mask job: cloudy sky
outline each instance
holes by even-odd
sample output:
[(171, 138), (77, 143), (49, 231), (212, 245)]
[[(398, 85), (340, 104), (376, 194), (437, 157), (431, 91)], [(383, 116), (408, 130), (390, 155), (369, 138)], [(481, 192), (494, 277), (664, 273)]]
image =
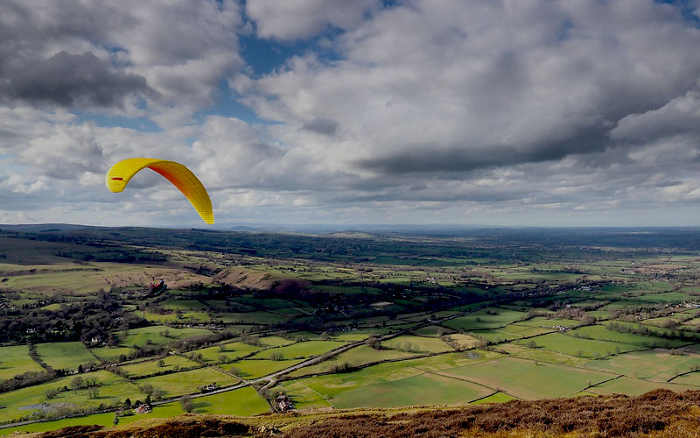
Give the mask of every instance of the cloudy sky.
[(0, 223), (64, 222), (97, 225), (156, 225), (205, 226), (185, 198), (160, 176), (148, 170), (137, 175), (123, 194), (108, 192), (103, 176), (112, 164), (127, 157), (155, 157), (183, 162), (197, 174), (211, 193), (217, 223), (468, 224), (564, 226), (700, 225), (700, 4), (696, 1), (608, 0), (245, 0), (57, 0), (5, 0), (0, 3)]

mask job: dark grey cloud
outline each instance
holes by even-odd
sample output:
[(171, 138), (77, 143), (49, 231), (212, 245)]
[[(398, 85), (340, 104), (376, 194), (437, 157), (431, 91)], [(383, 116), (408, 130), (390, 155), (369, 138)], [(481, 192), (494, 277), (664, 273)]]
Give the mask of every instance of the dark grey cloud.
[(449, 174), (475, 171), (483, 168), (514, 165), (531, 162), (558, 160), (571, 154), (591, 154), (605, 150), (610, 144), (605, 127), (597, 125), (579, 131), (558, 141), (544, 142), (534, 145), (521, 144), (472, 147), (468, 145), (460, 145), (446, 148), (430, 145), (408, 145), (395, 153), (356, 161), (358, 167), (388, 174), (427, 173), (447, 174), (450, 179)]
[(304, 124), (301, 129), (325, 135), (333, 136), (337, 132), (339, 125), (337, 121), (331, 119), (321, 118), (316, 118)]
[(292, 40), (312, 37), (324, 30), (328, 25), (345, 29), (355, 26), (362, 21), (371, 9), (380, 4), (381, 0), (286, 0), (282, 2), (275, 0), (246, 0), (247, 15), (257, 22), (257, 34), (264, 38), (275, 38), (285, 40)]
[[(47, 2), (36, 0), (7, 0), (0, 3), (0, 101), (60, 106), (72, 109), (112, 109), (116, 112), (143, 115), (143, 102), (150, 103), (160, 112), (166, 112), (177, 104), (173, 112), (176, 119), (211, 103), (212, 93), (216, 90), (222, 78), (244, 66), (238, 52), (237, 34), (242, 25), (240, 4), (232, 0), (174, 1), (100, 0), (96, 1), (66, 0)], [(166, 123), (174, 118), (158, 114)]]
[(0, 71), (3, 86), (0, 91), (5, 100), (20, 100), (35, 104), (44, 104), (57, 105), (70, 108), (101, 107), (122, 107), (126, 97), (153, 96), (157, 93), (148, 86), (145, 78), (139, 75), (116, 70), (108, 62), (98, 58), (91, 52), (75, 55), (62, 51), (45, 60), (32, 60), (17, 68), (6, 71)]

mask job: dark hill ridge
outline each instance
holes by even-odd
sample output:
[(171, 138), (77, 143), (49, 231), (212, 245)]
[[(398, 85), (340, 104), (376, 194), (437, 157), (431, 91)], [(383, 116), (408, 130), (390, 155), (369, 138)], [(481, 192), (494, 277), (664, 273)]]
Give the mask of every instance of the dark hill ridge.
[(188, 415), (160, 421), (148, 420), (120, 428), (99, 431), (99, 426), (78, 426), (38, 435), (45, 438), (70, 436), (87, 438), (168, 437), (193, 438), (204, 437), (279, 437), (294, 438), (319, 437), (332, 438), (371, 437), (525, 437), (552, 437), (556, 436), (577, 437), (662, 437), (685, 438), (700, 436), (700, 391), (690, 391), (680, 394), (665, 390), (657, 390), (638, 397), (619, 395), (531, 401), (513, 401), (502, 404), (481, 405), (458, 408), (328, 411), (323, 413), (266, 415), (250, 418), (204, 415)]

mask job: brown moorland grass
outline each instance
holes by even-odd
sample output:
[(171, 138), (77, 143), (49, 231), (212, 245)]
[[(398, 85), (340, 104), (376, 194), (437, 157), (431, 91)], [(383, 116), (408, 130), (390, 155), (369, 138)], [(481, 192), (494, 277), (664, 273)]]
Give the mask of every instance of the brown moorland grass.
[(619, 395), (531, 401), (513, 401), (501, 404), (481, 405), (458, 408), (419, 410), (362, 410), (319, 412), (304, 414), (268, 415), (250, 418), (219, 416), (181, 416), (155, 424), (143, 423), (112, 429), (96, 430), (90, 426), (70, 428), (38, 435), (45, 438), (68, 436), (91, 438), (125, 438), (134, 436), (165, 437), (175, 436), (184, 438), (205, 436), (212, 437), (237, 436), (298, 438), (303, 437), (333, 437), (337, 438), (362, 437), (422, 437), (426, 438), (472, 436), (496, 438), (507, 437), (634, 437), (677, 438), (696, 437), (700, 426), (700, 391), (690, 391), (680, 394), (665, 390), (656, 390), (638, 397)]

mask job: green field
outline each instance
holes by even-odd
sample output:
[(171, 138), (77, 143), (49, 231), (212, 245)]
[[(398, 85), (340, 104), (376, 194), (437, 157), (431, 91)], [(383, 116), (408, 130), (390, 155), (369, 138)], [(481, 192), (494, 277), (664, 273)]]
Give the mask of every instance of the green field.
[(194, 311), (190, 311), (179, 313), (168, 313), (162, 314), (158, 313), (137, 311), (133, 313), (141, 316), (148, 321), (162, 324), (169, 323), (203, 322), (208, 322), (212, 320), (208, 313), (202, 311), (198, 312)]
[(259, 338), (260, 343), (268, 347), (280, 347), (288, 345), (293, 343), (294, 341), (278, 336), (267, 336)]
[(169, 299), (160, 303), (160, 306), (168, 310), (179, 310), (183, 311), (192, 310), (205, 310), (208, 306), (201, 301), (189, 300), (181, 300)]
[(253, 358), (269, 359), (280, 354), (283, 359), (296, 359), (317, 356), (344, 345), (342, 342), (330, 341), (309, 341), (305, 342), (300, 342), (282, 347), (266, 349), (253, 356)]
[(445, 338), (449, 343), (451, 345), (460, 350), (470, 349), (479, 346), (482, 341), (476, 337), (457, 333), (445, 336)]
[(29, 356), (29, 348), (25, 345), (0, 347), (0, 380), (5, 380), (26, 372), (41, 372), (45, 370)]
[(449, 328), (436, 325), (430, 325), (432, 326), (423, 327), (419, 329), (413, 330), (412, 333), (421, 336), (430, 336), (435, 337), (439, 336), (443, 334), (447, 334), (454, 333), (454, 330)]
[(537, 317), (524, 321), (518, 322), (517, 324), (522, 326), (537, 327), (552, 329), (555, 329), (555, 326), (559, 326), (569, 328), (577, 327), (580, 323), (580, 321), (573, 320), (561, 318), (554, 318)]
[(368, 338), (368, 337), (380, 335), (393, 332), (393, 330), (389, 328), (373, 328), (371, 329), (363, 329), (348, 331), (340, 332), (333, 335), (333, 340), (343, 341), (354, 342), (363, 340)]
[(211, 334), (211, 331), (200, 328), (173, 328), (166, 326), (153, 326), (127, 330), (129, 332), (119, 334), (122, 340), (122, 344), (126, 346), (137, 346), (142, 347), (148, 345), (167, 345), (183, 338), (201, 336)]
[(494, 308), (485, 308), (471, 314), (452, 319), (441, 324), (445, 326), (456, 330), (473, 331), (473, 330), (488, 329), (503, 327), (524, 317), (525, 313), (510, 309)]
[[(171, 372), (177, 368), (180, 369), (188, 369), (200, 367), (198, 363), (181, 356), (172, 355), (158, 360), (153, 360), (127, 365), (121, 367), (127, 374), (129, 378), (138, 378), (151, 375), (158, 373)], [(160, 360), (162, 360), (163, 366), (159, 365)]]
[[(481, 351), (464, 353), (454, 353), (395, 362), (383, 363), (347, 373), (332, 374), (301, 379), (297, 381), (321, 395), (321, 399), (333, 400), (342, 393), (371, 385), (384, 383), (429, 373), (434, 373), (448, 369), (481, 362), (497, 356), (493, 353)], [(305, 391), (306, 396), (308, 400), (308, 391)], [(320, 401), (315, 399), (314, 404)]]
[(468, 332), (470, 334), (480, 339), (483, 339), (492, 343), (499, 343), (527, 337), (532, 337), (552, 332), (553, 329), (549, 328), (545, 328), (524, 326), (517, 324), (511, 324), (505, 327), (493, 329), (481, 330), (476, 330)]
[(677, 392), (682, 392), (691, 389), (698, 389), (695, 387), (678, 384), (670, 384), (637, 379), (626, 377), (621, 377), (590, 388), (586, 390), (595, 394), (603, 395), (616, 393), (634, 396), (640, 395), (656, 389), (668, 389)]
[(534, 341), (538, 348), (562, 353), (578, 357), (594, 358), (602, 356), (608, 356), (613, 354), (642, 349), (641, 347), (633, 345), (614, 342), (600, 341), (580, 338), (558, 333), (553, 333), (526, 340), (516, 341), (517, 344), (526, 345)]
[(690, 296), (686, 293), (678, 292), (663, 292), (665, 293), (653, 294), (647, 294), (636, 297), (640, 301), (654, 303), (682, 303), (688, 300)]
[(499, 392), (495, 393), (482, 399), (477, 400), (472, 403), (473, 404), (497, 403), (504, 403), (515, 399), (515, 398), (506, 394)]
[(230, 386), (240, 382), (238, 379), (211, 368), (201, 368), (192, 370), (135, 380), (135, 383), (140, 386), (149, 383), (155, 387), (165, 391), (167, 397), (172, 397), (188, 393), (197, 393), (200, 386), (216, 383), (220, 387)]
[(375, 350), (365, 345), (362, 345), (351, 349), (318, 364), (302, 368), (289, 374), (294, 377), (327, 372), (335, 368), (347, 366), (353, 368), (369, 364), (390, 360), (404, 359), (416, 357), (417, 353), (388, 349)]
[(690, 371), (692, 367), (700, 365), (700, 355), (691, 353), (680, 355), (676, 354), (672, 355), (668, 350), (657, 350), (630, 352), (588, 362), (585, 366), (588, 368), (613, 372), (635, 378), (663, 382), (667, 381), (680, 374)]
[(505, 343), (497, 346), (497, 351), (506, 353), (514, 357), (532, 360), (538, 362), (545, 362), (555, 364), (577, 366), (581, 366), (591, 361), (586, 358), (573, 356), (540, 348), (531, 348), (513, 343)]
[(649, 348), (676, 348), (688, 344), (688, 342), (670, 339), (666, 339), (654, 336), (648, 336), (625, 333), (621, 333), (608, 329), (604, 326), (600, 325), (595, 325), (578, 328), (567, 333), (573, 336), (577, 334), (597, 340), (622, 343)]
[(240, 376), (244, 379), (253, 379), (265, 376), (292, 366), (302, 361), (303, 360), (266, 360), (262, 359), (258, 360), (250, 359), (246, 359), (234, 362), (230, 365), (223, 368), (230, 371), (234, 368), (241, 372)]
[(674, 384), (687, 385), (696, 387), (700, 387), (700, 372), (691, 372), (693, 373), (686, 374), (678, 377), (672, 380), (673, 385)]
[(414, 376), (380, 383), (368, 385), (341, 393), (331, 398), (330, 401), (336, 408), (366, 407), (385, 407), (415, 405), (450, 404), (464, 404), (491, 395), (494, 391), (486, 387), (455, 378), (447, 377), (431, 373), (425, 373)]
[(403, 335), (382, 342), (382, 346), (391, 349), (415, 353), (419, 353), (423, 354), (428, 353), (440, 353), (454, 350), (442, 340), (434, 338), (417, 336)]
[[(77, 376), (69, 376), (50, 382), (0, 394), (0, 405), (5, 408), (0, 410), (0, 421), (14, 420), (30, 415), (37, 410), (39, 405), (45, 403), (55, 408), (74, 409), (86, 406), (96, 407), (101, 404), (108, 405), (116, 403), (122, 403), (127, 397), (136, 400), (143, 396), (135, 385), (125, 379), (116, 376), (106, 371), (99, 371), (91, 373), (85, 373), (80, 377), (87, 378), (96, 378), (100, 381), (99, 390), (99, 398), (90, 399), (88, 389), (74, 391), (70, 389), (66, 390), (60, 390), (65, 387), (70, 388), (70, 383)], [(57, 396), (47, 400), (47, 390), (59, 389)]]
[(213, 320), (218, 321), (223, 321), (224, 323), (237, 324), (271, 325), (272, 324), (282, 323), (289, 320), (289, 316), (270, 312), (261, 311), (259, 312), (224, 313), (218, 313), (213, 316)]
[(97, 348), (91, 348), (90, 351), (96, 356), (100, 359), (106, 361), (118, 361), (123, 354), (126, 358), (136, 350), (130, 347), (99, 347)]
[[(251, 416), (266, 412), (270, 409), (266, 401), (257, 394), (255, 390), (249, 387), (240, 389), (193, 399), (194, 408), (192, 412), (199, 414), (219, 414), (243, 416)], [(14, 428), (0, 429), (0, 435), (9, 435), (18, 432), (40, 432), (49, 431), (71, 426), (82, 425), (100, 425), (110, 429), (113, 425), (114, 413), (96, 414), (33, 424)], [(150, 414), (145, 414), (121, 417), (118, 426), (122, 426), (130, 423), (148, 418), (166, 418), (184, 413), (181, 408), (179, 403), (170, 403), (160, 406), (156, 406)]]
[(514, 358), (506, 357), (494, 360), (441, 371), (440, 374), (468, 380), (521, 399), (530, 399), (560, 397), (567, 397), (591, 385), (613, 377), (611, 374), (559, 365), (540, 363)]
[(69, 418), (52, 421), (36, 423), (28, 425), (10, 428), (0, 429), (0, 436), (15, 434), (17, 432), (42, 432), (51, 431), (67, 427), (85, 425), (98, 425), (106, 427), (109, 427), (113, 425), (114, 413), (108, 413), (98, 414)]
[(294, 404), (296, 409), (307, 409), (328, 408), (333, 406), (330, 402), (321, 395), (305, 385), (302, 381), (294, 380), (281, 382), (280, 386), (290, 398)]
[(63, 342), (57, 343), (37, 344), (35, 347), (38, 354), (41, 359), (52, 368), (57, 369), (75, 370), (81, 365), (100, 362), (81, 342)]
[(250, 355), (260, 350), (263, 347), (259, 347), (239, 342), (230, 342), (232, 343), (221, 344), (217, 346), (192, 351), (187, 354), (201, 354), (204, 361), (209, 362), (219, 362), (223, 355), (227, 361), (230, 361)]
[(194, 408), (193, 413), (202, 414), (218, 414), (244, 416), (251, 416), (266, 412), (270, 409), (268, 404), (252, 387), (245, 387), (243, 388), (194, 399)]

